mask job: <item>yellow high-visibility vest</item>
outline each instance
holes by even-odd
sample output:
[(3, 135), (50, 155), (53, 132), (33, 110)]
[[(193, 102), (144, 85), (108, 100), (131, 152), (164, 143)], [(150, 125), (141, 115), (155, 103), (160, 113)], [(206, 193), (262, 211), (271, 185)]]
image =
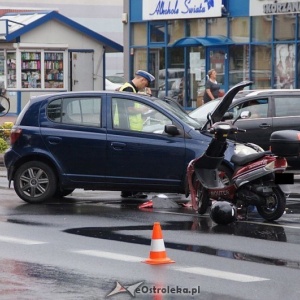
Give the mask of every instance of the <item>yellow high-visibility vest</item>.
[[(143, 120), (141, 112), (136, 114), (133, 114), (128, 117), (130, 129), (132, 130), (141, 131), (143, 128)], [(119, 88), (119, 91), (122, 91), (128, 87), (130, 87), (132, 88), (134, 93), (137, 93), (137, 91), (133, 85), (128, 82), (127, 82)], [(116, 107), (114, 115), (114, 126), (118, 127), (119, 125), (119, 117), (118, 108)], [(136, 102), (134, 103), (134, 107), (140, 107), (140, 104)]]

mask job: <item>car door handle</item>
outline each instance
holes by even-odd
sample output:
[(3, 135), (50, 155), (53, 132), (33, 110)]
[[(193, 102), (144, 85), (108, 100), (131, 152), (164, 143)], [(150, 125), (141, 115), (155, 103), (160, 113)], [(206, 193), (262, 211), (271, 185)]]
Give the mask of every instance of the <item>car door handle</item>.
[(125, 148), (126, 147), (126, 143), (117, 142), (113, 142), (112, 141), (111, 146), (114, 150), (121, 150)]
[(53, 144), (51, 145), (59, 144), (62, 140), (62, 138), (60, 137), (48, 137), (47, 139), (48, 143)]
[(271, 125), (266, 123), (263, 123), (258, 126), (263, 129), (271, 127)]

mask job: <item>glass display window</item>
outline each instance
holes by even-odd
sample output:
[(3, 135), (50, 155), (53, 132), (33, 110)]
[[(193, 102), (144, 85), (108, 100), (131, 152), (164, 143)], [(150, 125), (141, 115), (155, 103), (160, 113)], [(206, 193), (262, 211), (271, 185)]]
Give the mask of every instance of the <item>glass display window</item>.
[(271, 85), (272, 63), (273, 65), (271, 53), (272, 48), (271, 45), (253, 45), (251, 48), (252, 64), (251, 77), (251, 81), (252, 79), (254, 83), (252, 86), (253, 89), (258, 89), (271, 88)]
[(53, 88), (55, 89), (60, 88), (64, 88), (64, 69), (63, 56), (63, 52), (45, 52), (44, 55), (44, 74), (45, 88)]
[(275, 23), (274, 40), (279, 41), (290, 41), (295, 39), (296, 29), (296, 15), (294, 14), (283, 14), (281, 15), (277, 15), (274, 17)]
[(165, 23), (163, 22), (159, 22), (155, 23), (151, 23), (150, 26), (150, 43), (164, 43), (165, 39)]
[(171, 20), (169, 21), (168, 22), (168, 34), (167, 41), (168, 39), (168, 44), (172, 44), (177, 40), (181, 38), (185, 37), (185, 20)]
[(234, 42), (239, 43), (249, 43), (249, 36), (250, 30), (249, 18), (245, 17), (241, 17), (239, 18), (231, 18), (230, 21), (230, 37)]
[(7, 52), (6, 59), (7, 80), (7, 88), (16, 88), (17, 86), (17, 72), (16, 65), (17, 67), (16, 60), (16, 52)]
[(135, 46), (143, 46), (147, 45), (147, 28), (146, 23), (141, 23), (143, 24), (133, 24), (132, 27), (132, 45)]
[(207, 35), (209, 36), (220, 35), (227, 36), (227, 18), (211, 18), (207, 20)]
[(206, 34), (206, 20), (204, 19), (192, 19), (187, 21), (188, 36), (205, 36)]
[(268, 42), (272, 40), (272, 16), (259, 16), (255, 17), (252, 17), (252, 37), (251, 37), (253, 42)]
[(0, 51), (0, 89), (5, 87), (5, 55), (3, 51)]
[(31, 88), (41, 88), (41, 52), (27, 52), (23, 51), (25, 52), (21, 52), (21, 84), (22, 88), (28, 89)]

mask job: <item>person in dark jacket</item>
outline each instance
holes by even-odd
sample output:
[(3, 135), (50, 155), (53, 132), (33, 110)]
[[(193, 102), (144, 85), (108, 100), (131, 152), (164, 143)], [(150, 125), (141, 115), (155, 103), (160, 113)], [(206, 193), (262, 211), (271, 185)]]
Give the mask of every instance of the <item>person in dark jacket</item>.
[(217, 83), (216, 78), (217, 74), (215, 70), (213, 69), (212, 69), (208, 71), (208, 80), (206, 81), (205, 88), (205, 92), (203, 98), (203, 102), (206, 103), (219, 97), (220, 85)]

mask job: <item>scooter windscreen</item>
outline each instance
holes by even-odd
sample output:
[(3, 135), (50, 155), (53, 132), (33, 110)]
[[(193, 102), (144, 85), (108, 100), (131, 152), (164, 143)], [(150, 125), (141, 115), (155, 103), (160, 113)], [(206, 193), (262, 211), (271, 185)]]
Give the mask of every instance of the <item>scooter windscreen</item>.
[(254, 83), (251, 81), (242, 81), (234, 86), (228, 91), (220, 102), (215, 108), (210, 115), (210, 116), (207, 121), (202, 128), (203, 130), (207, 129), (207, 125), (215, 123), (221, 121), (224, 115), (228, 110), (234, 98), (238, 92), (242, 90), (246, 87), (251, 85)]

